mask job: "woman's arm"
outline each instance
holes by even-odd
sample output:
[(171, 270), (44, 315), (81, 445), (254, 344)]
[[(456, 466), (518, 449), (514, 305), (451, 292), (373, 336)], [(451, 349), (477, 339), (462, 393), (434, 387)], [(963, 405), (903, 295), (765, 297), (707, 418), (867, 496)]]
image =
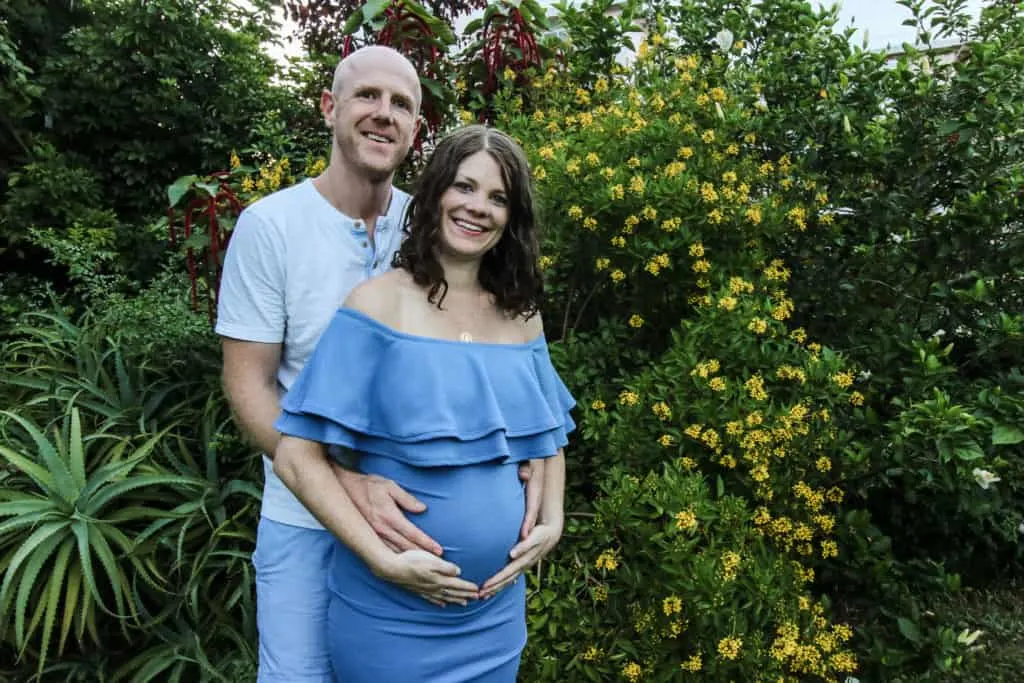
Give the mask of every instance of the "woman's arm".
[[(544, 466), (544, 478), (541, 503), (538, 519), (538, 523), (550, 526), (557, 529), (559, 538), (564, 526), (564, 496), (566, 473), (566, 467), (564, 451), (560, 449), (554, 457), (546, 459)], [(515, 556), (515, 549), (513, 549), (513, 559)]]
[(509, 554), (510, 562), (499, 572), (484, 583), (480, 590), (480, 597), (485, 598), (490, 597), (515, 581), (521, 573), (544, 558), (556, 545), (562, 534), (564, 521), (565, 455), (560, 448), (557, 454), (545, 460), (542, 496), (537, 524), (526, 538), (512, 548)]
[(361, 514), (335, 474), (322, 444), (293, 436), (283, 435), (278, 443), (273, 461), (274, 472), (323, 526), (354, 552), (378, 577), (401, 586), (436, 604), (455, 602), (462, 604), (477, 596), (478, 586), (458, 578), (459, 567), (420, 549), (396, 553), (389, 549)]

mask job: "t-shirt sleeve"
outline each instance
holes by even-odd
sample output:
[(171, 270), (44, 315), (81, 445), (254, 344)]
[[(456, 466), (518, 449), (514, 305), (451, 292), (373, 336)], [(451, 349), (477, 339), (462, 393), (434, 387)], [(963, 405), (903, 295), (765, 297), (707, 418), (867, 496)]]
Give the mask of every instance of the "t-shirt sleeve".
[(285, 299), (286, 276), (284, 264), (285, 250), (281, 234), (248, 208), (240, 215), (230, 239), (223, 268), (218, 296), (218, 310), (215, 331), (221, 336), (247, 341), (270, 343), (280, 343), (284, 340), (286, 322)]

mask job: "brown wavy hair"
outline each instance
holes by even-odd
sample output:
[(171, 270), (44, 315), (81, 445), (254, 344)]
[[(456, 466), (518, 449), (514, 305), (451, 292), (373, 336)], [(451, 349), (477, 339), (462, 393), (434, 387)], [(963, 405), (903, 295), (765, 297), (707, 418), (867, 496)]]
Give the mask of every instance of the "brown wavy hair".
[(481, 125), (470, 125), (457, 130), (440, 141), (418, 180), (408, 209), (404, 228), (405, 238), (393, 261), (393, 266), (410, 272), (415, 283), (428, 289), (428, 300), (440, 309), (449, 287), (438, 254), (440, 235), (440, 200), (443, 193), (450, 187), (463, 160), (480, 151), (487, 151), (500, 168), (509, 203), (509, 221), (499, 242), (483, 256), (479, 272), (479, 284), (495, 298), (496, 305), (510, 317), (531, 317), (538, 312), (543, 294), (543, 283), (538, 263), (538, 241), (529, 166), (523, 150), (510, 136), (496, 129)]

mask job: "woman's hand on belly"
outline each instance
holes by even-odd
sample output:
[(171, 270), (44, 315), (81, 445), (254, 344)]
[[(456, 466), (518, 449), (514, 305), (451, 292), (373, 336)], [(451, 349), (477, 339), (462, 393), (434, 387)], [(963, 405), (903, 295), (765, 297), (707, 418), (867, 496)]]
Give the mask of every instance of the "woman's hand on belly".
[(479, 598), (488, 598), (510, 585), (528, 568), (543, 559), (555, 546), (559, 541), (562, 531), (561, 525), (541, 523), (535, 526), (526, 538), (515, 546), (510, 552), (510, 562), (500, 571), (484, 583), (480, 590)]
[(458, 566), (422, 550), (410, 550), (388, 556), (379, 566), (370, 568), (380, 578), (395, 584), (419, 595), (429, 602), (442, 606), (446, 603), (454, 603), (465, 605), (471, 600), (477, 599), (480, 591), (477, 585), (459, 578), (460, 570)]

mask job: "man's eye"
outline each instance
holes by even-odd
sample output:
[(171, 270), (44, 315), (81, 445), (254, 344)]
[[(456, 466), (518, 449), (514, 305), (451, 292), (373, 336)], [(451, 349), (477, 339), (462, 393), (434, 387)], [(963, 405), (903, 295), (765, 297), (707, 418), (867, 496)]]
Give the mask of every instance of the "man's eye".
[(394, 105), (397, 107), (403, 109), (410, 112), (412, 108), (410, 103), (406, 100), (402, 99), (399, 99), (394, 102)]

